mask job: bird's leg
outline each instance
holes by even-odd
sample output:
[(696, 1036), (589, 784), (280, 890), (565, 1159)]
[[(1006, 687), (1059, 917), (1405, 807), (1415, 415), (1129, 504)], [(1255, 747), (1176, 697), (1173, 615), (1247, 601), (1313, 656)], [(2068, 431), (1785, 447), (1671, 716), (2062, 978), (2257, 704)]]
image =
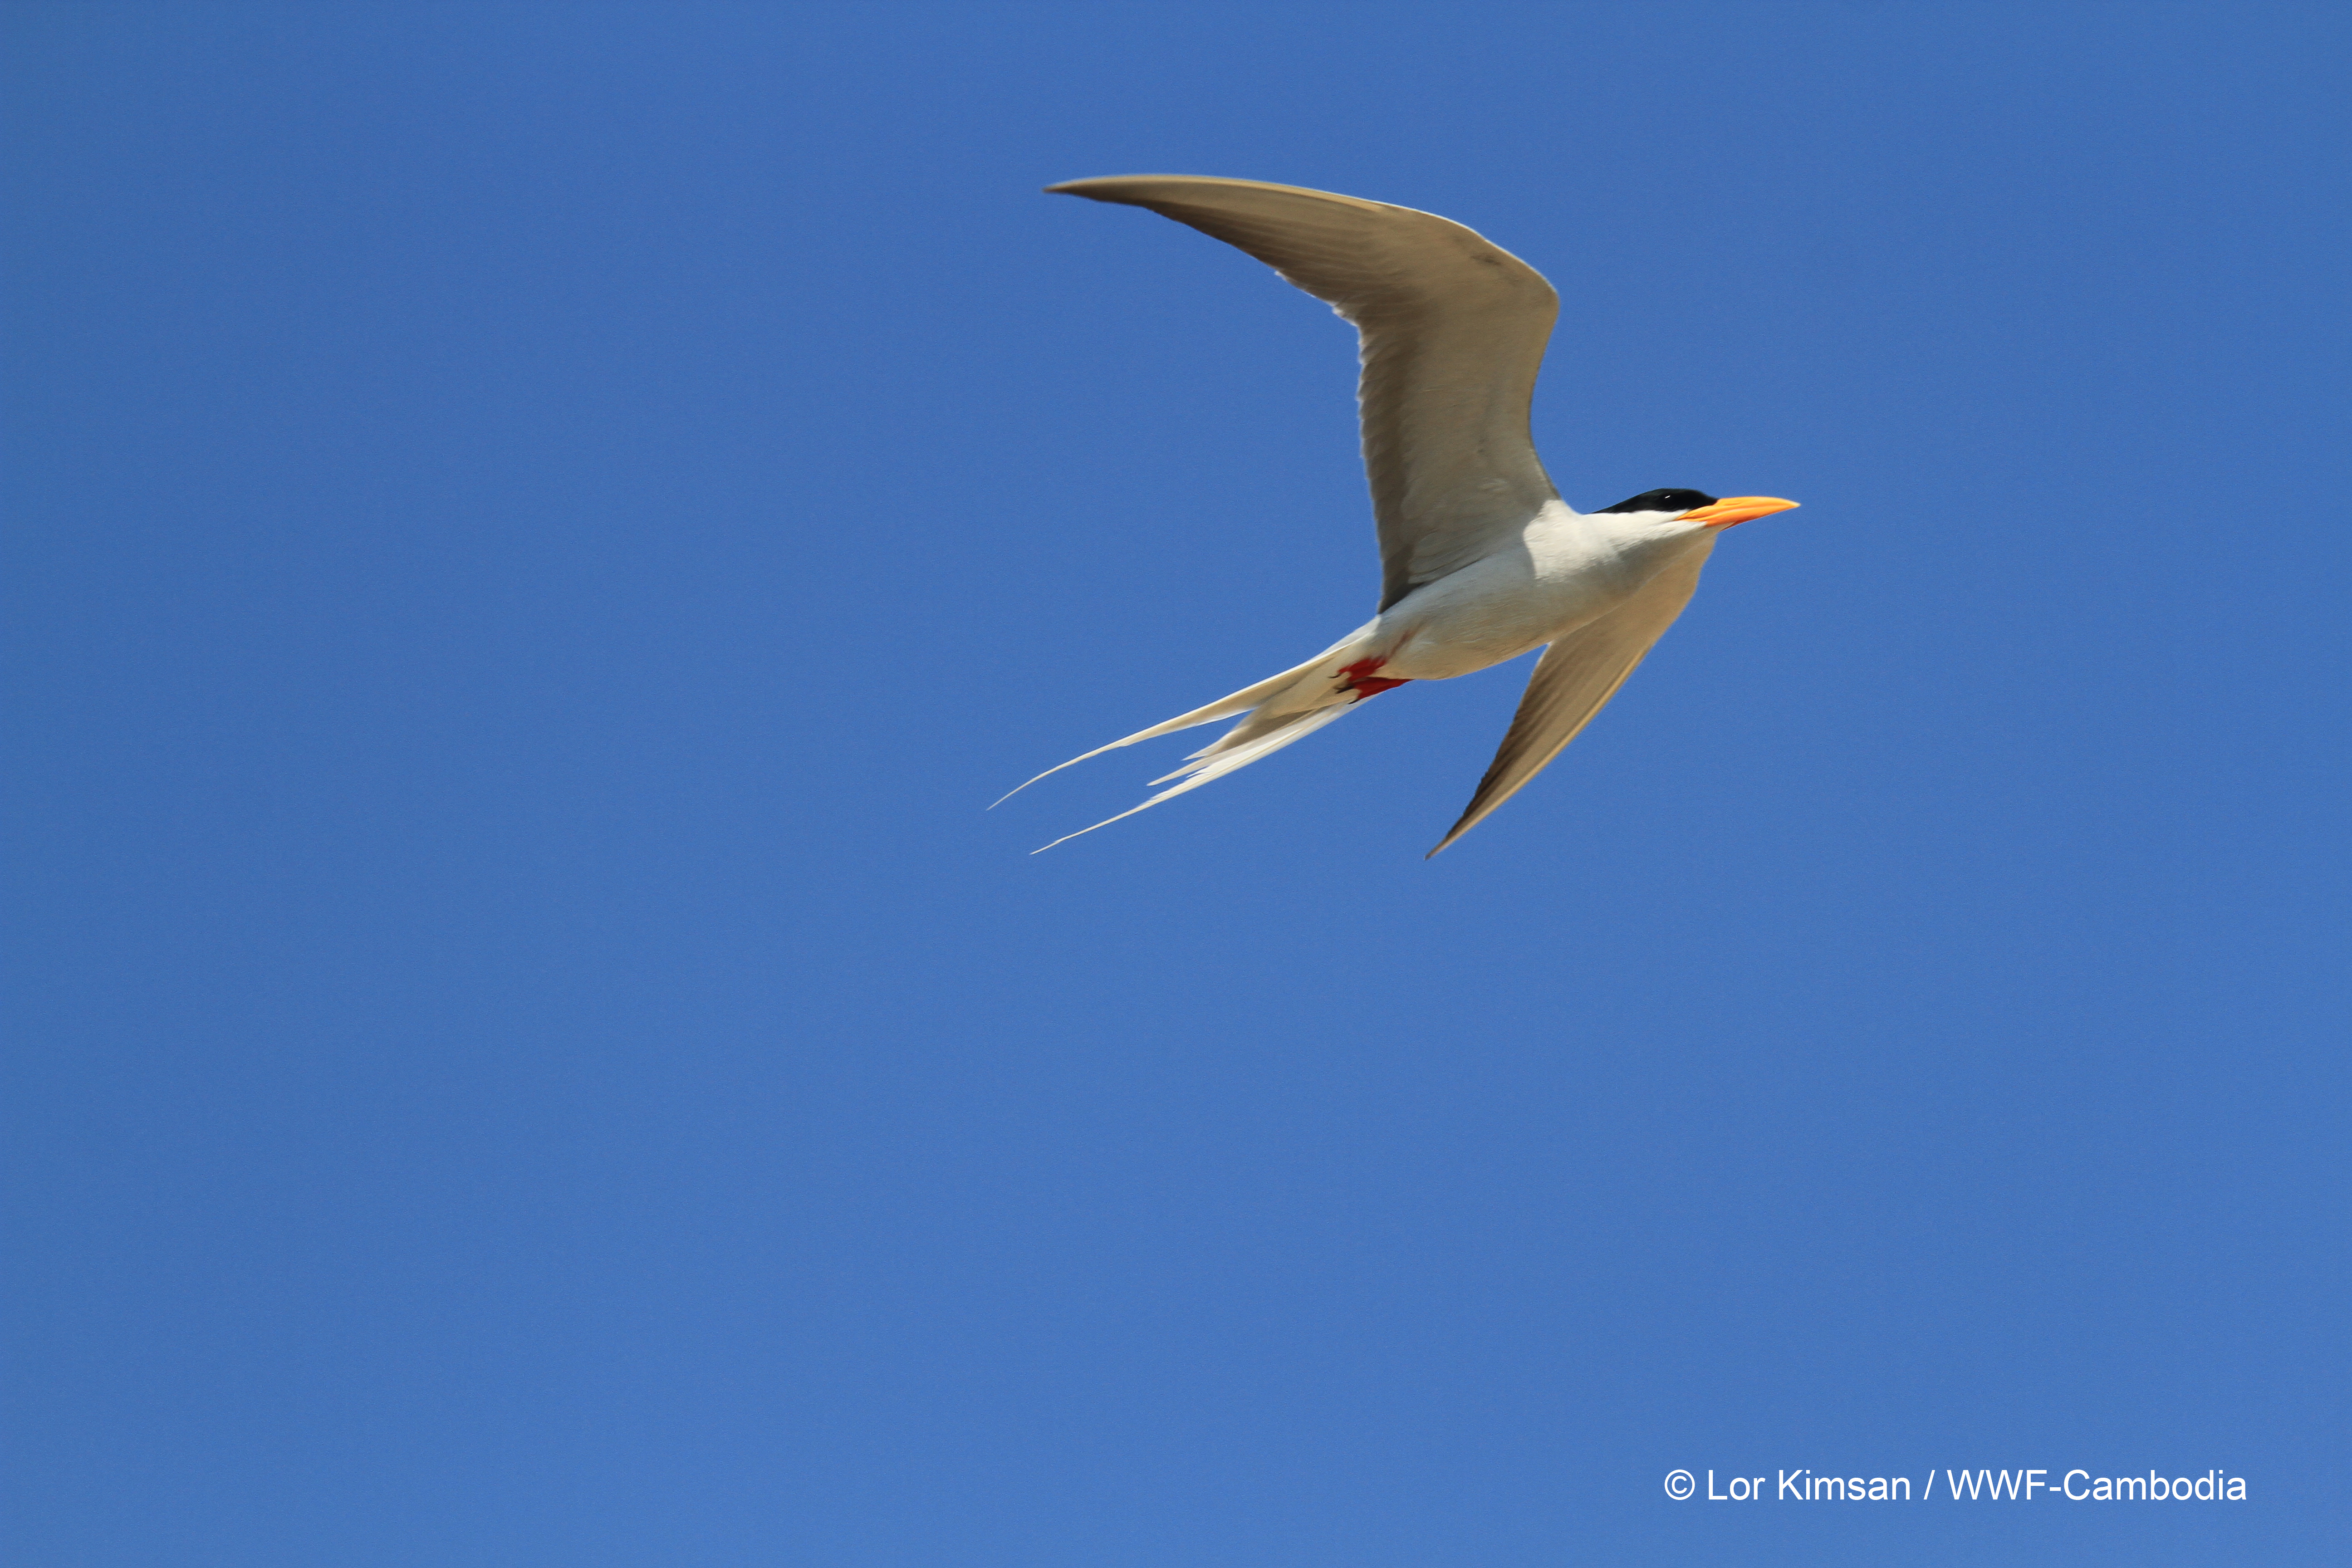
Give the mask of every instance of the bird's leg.
[(1353, 694), (1353, 700), (1358, 701), (1409, 682), (1409, 679), (1387, 679), (1373, 674), (1389, 661), (1384, 658), (1363, 659), (1344, 667), (1337, 673), (1343, 678), (1340, 689)]

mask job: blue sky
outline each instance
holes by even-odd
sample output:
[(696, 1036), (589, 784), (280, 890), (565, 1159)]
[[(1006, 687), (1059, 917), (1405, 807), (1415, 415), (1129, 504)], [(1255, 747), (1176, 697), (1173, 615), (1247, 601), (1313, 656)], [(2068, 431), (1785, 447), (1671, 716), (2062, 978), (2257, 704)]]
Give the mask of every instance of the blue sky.
[[(1737, 1564), (2326, 1563), (2347, 1552), (2347, 18), (2324, 6), (729, 7), (12, 6), (6, 13), (5, 480), (11, 851), (5, 1244), (12, 1555), (45, 1564)], [(1344, 326), (1244, 257), (1149, 215), (1037, 195), (1051, 180), (1165, 170), (1301, 183), (1444, 212), (1538, 266), (1565, 301), (1534, 423), (1555, 480), (1584, 507), (1665, 485), (1804, 501), (1726, 538), (1691, 612), (1576, 747), (1478, 831), (1431, 863), (1516, 702), (1517, 669), (1403, 689), (1245, 773), (1039, 858), (1032, 847), (1133, 803), (1185, 746), (1105, 757), (982, 812), (1034, 770), (1290, 665), (1365, 618), (1377, 588)], [(2245, 1477), (2244, 1503), (1671, 1501), (1666, 1473), (1908, 1475), (1977, 1468)]]

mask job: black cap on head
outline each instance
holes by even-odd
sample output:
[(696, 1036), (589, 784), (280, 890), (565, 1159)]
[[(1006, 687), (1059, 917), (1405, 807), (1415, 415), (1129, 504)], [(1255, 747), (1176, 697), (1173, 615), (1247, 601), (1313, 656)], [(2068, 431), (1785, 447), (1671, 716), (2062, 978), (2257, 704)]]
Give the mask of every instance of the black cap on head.
[(1601, 510), (1610, 513), (1625, 513), (1653, 511), (1679, 512), (1715, 504), (1718, 498), (1694, 489), (1662, 489), (1645, 492)]

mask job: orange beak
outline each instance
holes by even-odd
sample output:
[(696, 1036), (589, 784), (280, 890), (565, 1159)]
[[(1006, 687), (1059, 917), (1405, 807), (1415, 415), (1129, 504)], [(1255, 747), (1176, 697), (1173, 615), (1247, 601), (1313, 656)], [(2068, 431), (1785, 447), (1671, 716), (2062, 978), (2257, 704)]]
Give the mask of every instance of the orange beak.
[(1722, 500), (1708, 506), (1691, 510), (1682, 514), (1682, 520), (1697, 521), (1709, 527), (1723, 528), (1777, 512), (1796, 508), (1801, 503), (1782, 499), (1765, 497), (1740, 497)]

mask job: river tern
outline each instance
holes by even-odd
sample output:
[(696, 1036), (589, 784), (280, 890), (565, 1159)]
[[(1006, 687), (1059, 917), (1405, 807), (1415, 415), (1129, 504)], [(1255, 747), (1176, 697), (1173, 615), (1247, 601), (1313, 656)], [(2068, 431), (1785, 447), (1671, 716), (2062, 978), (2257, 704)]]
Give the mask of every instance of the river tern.
[(1531, 393), (1558, 310), (1558, 294), (1534, 268), (1465, 226), (1426, 212), (1303, 187), (1203, 176), (1141, 175), (1076, 180), (1046, 191), (1150, 209), (1238, 247), (1332, 308), (1360, 331), (1361, 437), (1383, 572), (1376, 616), (1307, 661), (1207, 705), (1095, 749), (1027, 782), (1119, 747), (1239, 715), (1241, 721), (1154, 784), (1173, 784), (1106, 826), (1234, 772), (1336, 721), (1370, 698), (1411, 681), (1452, 679), (1545, 647), (1502, 745), (1459, 819), (1429, 854), (1449, 847), (1531, 780), (1587, 725), (1682, 611), (1722, 530), (1799, 504), (1761, 495), (1721, 499), (1690, 489), (1657, 489), (1589, 514), (1567, 507), (1545, 472), (1528, 433)]

